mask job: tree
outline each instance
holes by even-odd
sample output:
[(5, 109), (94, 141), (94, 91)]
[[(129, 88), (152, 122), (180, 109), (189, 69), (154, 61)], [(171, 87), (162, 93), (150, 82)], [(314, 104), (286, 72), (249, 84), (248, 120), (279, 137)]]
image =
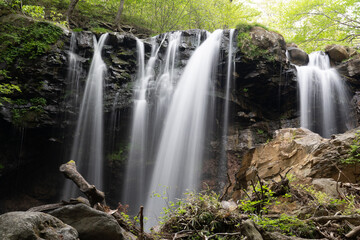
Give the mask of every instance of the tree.
[(249, 21), (253, 20), (255, 16), (259, 15), (259, 12), (245, 4), (246, 0), (228, 1), (230, 0), (140, 0), (129, 0), (125, 2), (124, 17), (125, 18), (130, 21), (154, 30), (156, 33), (160, 33), (173, 30), (199, 28), (212, 31), (218, 28), (231, 28), (241, 21)]
[(311, 51), (321, 49), (326, 45), (332, 43), (339, 43), (345, 45), (353, 45), (359, 41), (360, 31), (360, 3), (356, 0), (294, 0), (278, 3), (273, 9), (274, 16), (269, 22), (274, 27), (280, 29), (287, 40), (292, 41), (298, 44), (307, 51)]
[(119, 29), (120, 31), (120, 21), (124, 6), (124, 0), (121, 0), (120, 3), (119, 10), (118, 8), (117, 14), (115, 18), (115, 25), (118, 31)]
[(79, 1), (80, 0), (71, 0), (66, 14), (68, 23), (70, 24), (70, 19), (74, 9), (75, 9), (76, 6)]

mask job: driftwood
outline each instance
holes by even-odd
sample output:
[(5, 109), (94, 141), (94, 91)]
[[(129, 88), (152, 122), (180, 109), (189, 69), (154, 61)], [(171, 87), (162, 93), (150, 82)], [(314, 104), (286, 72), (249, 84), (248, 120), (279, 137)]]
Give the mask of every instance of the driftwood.
[(98, 203), (105, 205), (105, 194), (101, 191), (98, 190), (94, 185), (90, 185), (82, 176), (78, 171), (77, 171), (75, 162), (72, 160), (64, 164), (63, 163), (60, 167), (60, 172), (62, 172), (65, 176), (67, 178), (71, 180), (79, 187), (80, 191), (84, 193), (88, 199), (90, 203), (91, 206), (95, 206)]

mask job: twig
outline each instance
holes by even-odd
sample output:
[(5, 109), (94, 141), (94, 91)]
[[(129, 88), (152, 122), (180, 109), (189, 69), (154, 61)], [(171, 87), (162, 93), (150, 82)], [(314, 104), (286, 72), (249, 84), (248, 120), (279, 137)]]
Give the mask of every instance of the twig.
[(353, 215), (344, 215), (330, 216), (312, 217), (310, 218), (305, 220), (306, 222), (309, 221), (319, 222), (333, 220), (339, 221), (346, 220), (360, 220), (360, 216), (359, 214), (355, 214)]
[(209, 239), (213, 237), (221, 235), (222, 236), (231, 236), (242, 235), (242, 233), (240, 232), (237, 232), (233, 233), (218, 233), (211, 235), (205, 238), (208, 239)]
[(228, 182), (229, 182), (227, 187), (226, 187), (225, 191), (222, 196), (221, 196), (219, 200), (220, 200), (220, 203), (222, 201), (225, 196), (228, 192), (228, 191), (231, 186), (231, 180), (229, 175), (227, 172), (227, 176)]
[[(188, 230), (182, 230), (182, 231), (175, 233), (173, 238), (172, 239), (174, 240), (178, 238), (183, 238), (181, 237), (189, 236), (194, 233), (194, 231)], [(180, 237), (177, 236), (180, 235)]]

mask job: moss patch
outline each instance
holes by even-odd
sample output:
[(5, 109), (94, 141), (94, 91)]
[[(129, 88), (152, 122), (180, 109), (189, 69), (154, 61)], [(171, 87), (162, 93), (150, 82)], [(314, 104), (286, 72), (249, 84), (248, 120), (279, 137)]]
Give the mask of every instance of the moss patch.
[(259, 59), (261, 58), (266, 60), (272, 62), (275, 60), (274, 56), (266, 49), (260, 47), (254, 44), (252, 39), (251, 32), (252, 28), (256, 26), (259, 26), (267, 30), (267, 28), (261, 25), (257, 24), (249, 25), (251, 24), (239, 24), (238, 26), (237, 24), (238, 36), (238, 47), (244, 54), (246, 59), (251, 60)]
[(6, 62), (8, 66), (14, 64), (22, 65), (22, 59), (34, 59), (50, 50), (52, 44), (55, 44), (63, 32), (59, 27), (46, 22), (31, 22), (27, 19), (19, 17), (10, 22), (6, 21), (2, 21), (0, 28), (0, 57), (1, 61)]

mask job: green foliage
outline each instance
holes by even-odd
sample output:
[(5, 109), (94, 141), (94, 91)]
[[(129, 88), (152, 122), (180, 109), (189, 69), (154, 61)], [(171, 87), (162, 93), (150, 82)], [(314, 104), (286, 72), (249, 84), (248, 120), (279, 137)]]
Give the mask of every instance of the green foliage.
[(294, 42), (306, 51), (310, 52), (316, 50), (322, 50), (325, 45), (336, 43), (344, 45), (355, 44), (360, 43), (358, 38), (360, 23), (359, 25), (360, 7), (357, 0), (295, 0), (293, 1), (277, 1), (268, 6), (269, 17), (267, 19), (268, 24), (280, 30), (288, 42)]
[(4, 169), (5, 168), (4, 165), (0, 164), (0, 171)]
[(8, 95), (14, 93), (16, 91), (21, 92), (20, 88), (19, 87), (19, 86), (13, 84), (9, 84), (5, 83), (7, 84), (0, 84), (0, 93), (3, 94)]
[(251, 8), (242, 1), (214, 0), (148, 0), (144, 1), (130, 0), (125, 2), (124, 9), (124, 18), (129, 22), (133, 22), (151, 29), (158, 33), (174, 30), (198, 28), (210, 31), (220, 28), (231, 28), (235, 27), (236, 23), (240, 21), (249, 21), (260, 13), (256, 10)]
[(45, 111), (44, 107), (45, 107), (47, 103), (46, 99), (45, 99), (41, 97), (36, 97), (28, 100), (20, 98), (10, 101), (13, 105), (12, 114), (12, 121), (15, 125), (20, 126), (24, 126), (28, 124), (29, 123), (36, 122), (42, 115)]
[(30, 99), (30, 103), (35, 106), (45, 106), (47, 102), (46, 99), (45, 99), (41, 97), (36, 97), (38, 98), (34, 98)]
[(108, 155), (108, 159), (111, 161), (118, 161), (122, 163), (126, 160), (128, 156), (128, 152), (130, 148), (130, 145), (122, 145), (117, 149), (119, 150)]
[(265, 184), (258, 182), (251, 192), (246, 194), (248, 195), (247, 196), (253, 195), (257, 197), (251, 199), (249, 198), (240, 200), (239, 208), (242, 212), (249, 213), (261, 214), (269, 212), (268, 211), (268, 207), (274, 203), (276, 199), (273, 192), (267, 184)]
[(90, 29), (92, 32), (99, 34), (109, 32), (109, 30), (104, 28), (98, 27), (94, 27)]
[(23, 5), (22, 8), (23, 13), (30, 16), (30, 17), (40, 19), (44, 19), (45, 15), (44, 7), (40, 6), (30, 5)]
[(0, 40), (1, 44), (0, 47), (3, 51), (0, 52), (0, 58), (8, 64), (14, 64), (16, 60), (18, 64), (21, 63), (20, 59), (25, 58), (34, 59), (38, 56), (42, 55), (50, 49), (50, 45), (55, 43), (59, 38), (62, 33), (62, 30), (56, 26), (48, 23), (42, 22), (36, 22), (27, 27), (22, 26), (21, 20), (17, 20), (16, 24), (10, 23), (3, 24), (0, 28), (1, 31), (0, 36)]
[(65, 19), (64, 15), (63, 14), (56, 11), (52, 9), (50, 11), (50, 19), (54, 22), (58, 23), (63, 26), (66, 27), (68, 27), (68, 23)]
[[(0, 94), (3, 95), (9, 95), (14, 93), (15, 92), (21, 92), (21, 90), (19, 86), (14, 84), (6, 83), (2, 83), (4, 84), (0, 84)], [(5, 96), (1, 96), (0, 99), (0, 107), (4, 102), (11, 103), (11, 99)]]
[(74, 32), (78, 32), (85, 31), (81, 28), (75, 28), (71, 30)]
[(349, 157), (341, 161), (344, 163), (349, 164), (355, 164), (360, 162), (360, 131), (358, 131), (357, 133), (356, 131), (355, 137), (353, 141), (353, 144), (350, 145)]
[(264, 130), (261, 129), (257, 129), (257, 134), (262, 135), (264, 134)]
[[(240, 215), (236, 210), (231, 212), (222, 208), (219, 198), (219, 195), (214, 192), (205, 191), (200, 193), (188, 192), (184, 194), (185, 198), (176, 202), (167, 202), (167, 207), (163, 209), (163, 216), (161, 217), (162, 231), (175, 233), (176, 232), (184, 230), (194, 230), (204, 235), (207, 235), (220, 232), (231, 232), (236, 230), (236, 226), (240, 221)], [(153, 196), (162, 198), (166, 201), (167, 200), (166, 189), (162, 194), (156, 193)]]
[(347, 200), (334, 198), (330, 196), (324, 192), (315, 190), (313, 186), (309, 185), (297, 184), (295, 187), (303, 190), (312, 196), (312, 200), (309, 203), (309, 205), (316, 206), (322, 206), (326, 208), (333, 209), (348, 211), (355, 204), (349, 204), (349, 202), (345, 201)]
[(311, 222), (306, 223), (297, 218), (293, 216), (289, 216), (283, 213), (280, 217), (281, 218), (271, 219), (272, 218), (253, 216), (252, 218), (255, 223), (259, 225), (267, 231), (274, 232), (280, 232), (287, 235), (300, 237), (307, 238), (314, 238), (317, 232), (315, 225)]

